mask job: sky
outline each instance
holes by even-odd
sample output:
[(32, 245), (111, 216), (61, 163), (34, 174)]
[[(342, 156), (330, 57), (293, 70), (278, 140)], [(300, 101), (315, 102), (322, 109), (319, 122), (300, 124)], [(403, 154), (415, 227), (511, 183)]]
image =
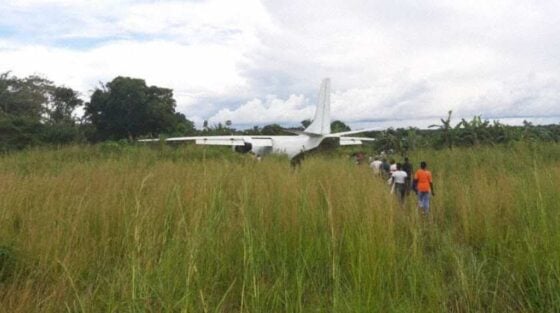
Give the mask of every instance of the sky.
[(276, 123), (286, 126), (299, 125), (300, 121), (312, 117), (321, 80), (330, 76), (332, 85), (331, 110), (333, 119), (339, 119), (354, 127), (428, 127), (453, 110), (455, 118), (480, 116), (517, 124), (525, 119), (542, 124), (560, 123), (560, 1), (538, 0), (370, 0), (190, 0), (186, 1), (152, 0), (0, 0), (0, 73), (10, 71), (16, 76), (41, 75), (57, 83), (78, 90), (86, 102), (94, 89), (120, 75), (145, 79), (147, 84), (173, 89), (178, 109), (199, 126), (206, 120), (213, 124), (230, 120), (236, 128)]

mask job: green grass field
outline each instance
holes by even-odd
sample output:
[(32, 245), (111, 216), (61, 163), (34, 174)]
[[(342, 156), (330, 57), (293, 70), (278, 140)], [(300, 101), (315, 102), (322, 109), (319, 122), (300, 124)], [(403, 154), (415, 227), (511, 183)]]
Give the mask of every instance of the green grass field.
[(26, 151), (0, 157), (0, 312), (560, 312), (560, 145), (518, 145), (498, 147), (415, 152), (410, 156), (415, 165), (425, 159), (433, 172), (436, 192), (430, 217), (419, 216), (412, 196), (402, 209), (384, 182), (373, 177), (367, 166), (355, 166), (343, 154), (308, 157), (301, 168), (293, 172), (287, 159), (270, 157), (259, 163), (225, 149), (190, 147), (123, 147), (112, 145)]

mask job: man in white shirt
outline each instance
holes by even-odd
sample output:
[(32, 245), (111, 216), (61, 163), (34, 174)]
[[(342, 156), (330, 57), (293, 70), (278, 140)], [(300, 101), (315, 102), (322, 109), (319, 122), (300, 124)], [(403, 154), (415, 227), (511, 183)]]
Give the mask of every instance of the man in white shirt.
[(390, 173), (393, 174), (397, 169), (397, 165), (394, 159), (391, 159), (390, 162)]
[(402, 167), (400, 163), (396, 163), (396, 171), (393, 172), (391, 178), (394, 190), (401, 205), (404, 205), (405, 194), (406, 190), (406, 180), (407, 176), (408, 176), (406, 172), (402, 170)]
[(372, 168), (374, 175), (379, 175), (380, 173), (380, 169), (382, 162), (378, 157), (375, 157), (373, 162), (370, 163), (370, 167)]

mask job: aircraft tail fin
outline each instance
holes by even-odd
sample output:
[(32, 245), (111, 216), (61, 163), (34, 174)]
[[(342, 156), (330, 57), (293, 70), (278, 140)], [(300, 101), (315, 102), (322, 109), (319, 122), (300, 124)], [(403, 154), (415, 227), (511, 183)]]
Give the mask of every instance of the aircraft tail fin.
[(319, 95), (319, 99), (314, 118), (312, 122), (305, 130), (305, 132), (310, 133), (324, 135), (330, 134), (331, 130), (330, 126), (331, 122), (330, 115), (330, 78), (325, 78), (322, 82)]

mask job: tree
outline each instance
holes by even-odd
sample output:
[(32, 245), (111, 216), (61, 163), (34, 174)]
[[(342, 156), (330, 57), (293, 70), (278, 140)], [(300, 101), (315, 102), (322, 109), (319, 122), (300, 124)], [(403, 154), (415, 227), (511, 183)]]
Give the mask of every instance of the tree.
[(490, 122), (486, 120), (482, 120), (481, 116), (474, 116), (470, 122), (464, 119), (456, 126), (456, 129), (460, 129), (459, 138), (463, 144), (478, 146), (482, 142), (488, 141), (489, 143), (493, 143), (488, 129), (490, 125)]
[(340, 132), (344, 132), (349, 131), (352, 129), (343, 122), (339, 120), (336, 120), (331, 123), (331, 132), (335, 133)]
[(418, 143), (418, 128), (413, 127), (409, 127), (407, 130), (405, 146), (405, 151), (412, 150), (416, 150)]
[(67, 123), (73, 124), (75, 121), (72, 115), (76, 108), (83, 105), (83, 101), (78, 97), (78, 93), (70, 88), (62, 87), (53, 87), (51, 90), (51, 101), (47, 104), (46, 117), (47, 121), (54, 124)]
[(167, 130), (166, 135), (175, 136), (194, 135), (196, 132), (195, 126), (193, 122), (187, 119), (185, 115), (179, 112), (175, 112), (175, 123)]
[(79, 130), (75, 122), (73, 115), (74, 110), (82, 104), (77, 92), (69, 88), (57, 86), (47, 79), (36, 76), (31, 76), (21, 79), (7, 73), (0, 74), (0, 150), (20, 149), (31, 145), (45, 143), (66, 143), (76, 140), (79, 136)]
[(383, 151), (388, 151), (392, 150), (401, 151), (401, 140), (398, 135), (398, 132), (392, 128), (388, 128), (388, 129), (379, 133), (376, 139), (375, 143), (376, 149)]
[(285, 134), (285, 132), (281, 126), (277, 124), (271, 124), (264, 126), (261, 130), (261, 134), (264, 135), (280, 135)]
[(179, 132), (183, 133), (194, 132), (194, 125), (181, 114), (175, 111), (176, 104), (171, 89), (152, 86), (147, 86), (144, 80), (119, 76), (94, 91), (91, 98), (90, 102), (86, 104), (85, 117), (96, 129), (96, 140), (102, 140), (111, 139), (116, 140), (126, 138), (133, 140), (140, 136), (157, 136), (161, 134), (171, 134)]
[(203, 129), (201, 133), (201, 134), (206, 135), (231, 135), (237, 132), (236, 131), (235, 129), (230, 127), (233, 123), (229, 120), (228, 120), (224, 123), (218, 122), (218, 124), (214, 124), (211, 126), (206, 125)]
[(259, 126), (253, 126), (253, 128), (250, 128), (242, 131), (241, 134), (248, 135), (259, 135), (261, 134), (261, 130)]
[(448, 113), (448, 115), (447, 119), (440, 119), (442, 124), (440, 125), (430, 125), (429, 128), (438, 128), (441, 132), (442, 136), (441, 138), (443, 143), (450, 149), (452, 149), (454, 143), (454, 139), (455, 135), (453, 127), (451, 125), (451, 120), (452, 112), (451, 109)]
[(49, 101), (49, 91), (52, 87), (52, 82), (37, 76), (32, 76), (22, 79), (20, 79), (14, 76), (10, 76), (9, 71), (0, 75), (0, 115), (22, 118), (39, 123), (45, 111), (44, 105)]
[(302, 121), (301, 120), (301, 125), (305, 128), (306, 128), (311, 124), (311, 120), (310, 119), (306, 119)]

